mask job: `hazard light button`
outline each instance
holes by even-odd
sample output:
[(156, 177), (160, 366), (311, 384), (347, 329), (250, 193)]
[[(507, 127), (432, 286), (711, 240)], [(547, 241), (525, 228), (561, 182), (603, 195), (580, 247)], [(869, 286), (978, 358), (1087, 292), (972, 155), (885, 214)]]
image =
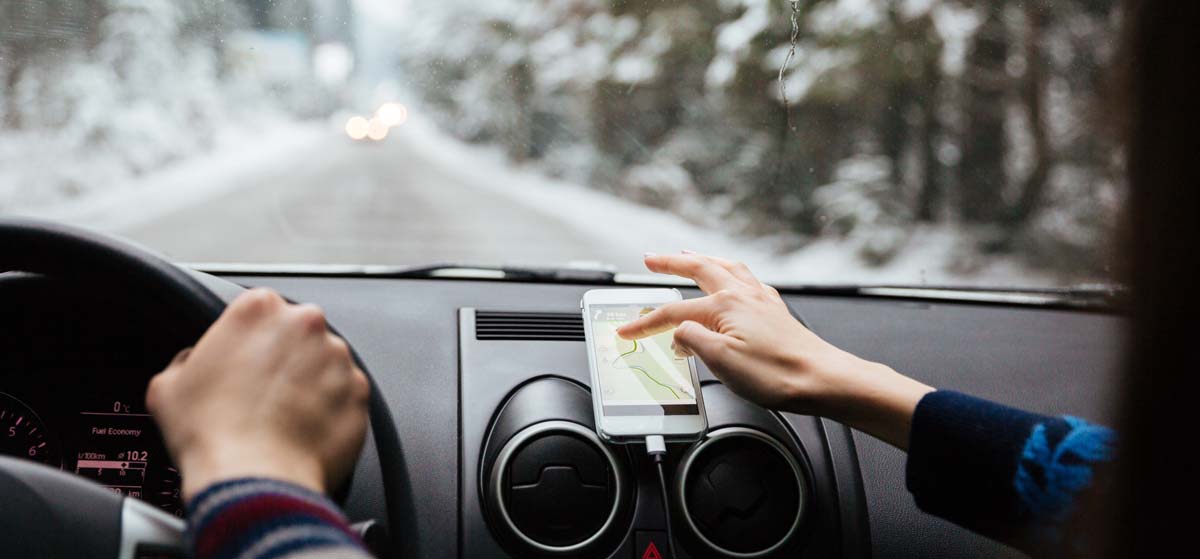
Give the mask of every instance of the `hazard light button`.
[(633, 556), (634, 559), (664, 559), (669, 549), (666, 532), (662, 531), (637, 531), (635, 534), (635, 544)]

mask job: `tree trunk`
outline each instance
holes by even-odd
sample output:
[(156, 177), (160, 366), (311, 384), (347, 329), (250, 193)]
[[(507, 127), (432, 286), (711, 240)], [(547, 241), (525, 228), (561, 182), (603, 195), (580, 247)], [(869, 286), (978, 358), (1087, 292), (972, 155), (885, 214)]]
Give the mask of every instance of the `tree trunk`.
[(504, 139), (509, 157), (513, 160), (519, 162), (527, 161), (536, 155), (533, 135), (534, 125), (534, 110), (532, 96), (535, 78), (531, 69), (531, 62), (524, 58), (511, 68), (509, 84), (513, 107), (511, 117), (512, 121), (508, 127), (509, 132), (508, 137)]
[(883, 154), (889, 159), (890, 171), (890, 179), (896, 192), (903, 192), (903, 176), (902, 161), (903, 151), (908, 135), (908, 128), (905, 116), (906, 110), (911, 100), (911, 95), (908, 85), (899, 79), (894, 79), (887, 85), (887, 93), (886, 104), (883, 108), (880, 133)]
[(1003, 218), (1004, 210), (1002, 193), (1006, 183), (1004, 160), (1006, 148), (1006, 140), (1004, 127), (1005, 99), (1008, 86), (1005, 65), (1008, 55), (1008, 38), (1002, 15), (1004, 3), (997, 0), (987, 0), (985, 19), (976, 32), (966, 60), (965, 78), (965, 93), (966, 125), (962, 140), (962, 156), (960, 162), (960, 215), (964, 222), (971, 224), (995, 224)]
[(922, 174), (922, 183), (917, 199), (916, 215), (918, 220), (926, 222), (935, 222), (943, 198), (941, 179), (942, 166), (937, 155), (937, 141), (942, 132), (941, 124), (938, 115), (938, 97), (940, 92), (941, 72), (939, 61), (941, 49), (937, 48), (931, 55), (926, 57), (924, 67), (924, 92), (921, 107), (920, 151)]
[(1027, 29), (1023, 50), (1026, 61), (1026, 71), (1021, 86), (1021, 97), (1030, 127), (1034, 148), (1034, 165), (1030, 173), (1023, 182), (1018, 200), (1012, 210), (1010, 218), (1014, 230), (1027, 221), (1037, 209), (1043, 199), (1048, 177), (1053, 161), (1053, 156), (1044, 115), (1043, 101), (1045, 86), (1045, 69), (1040, 43), (1045, 25), (1045, 9), (1035, 2), (1027, 2), (1024, 7)]
[(3, 127), (9, 129), (20, 129), (21, 123), (17, 102), (16, 87), (28, 54), (23, 47), (28, 40), (24, 38), (23, 27), (29, 24), (20, 17), (26, 8), (20, 3), (0, 3), (0, 69), (0, 73), (3, 77), (4, 107), (0, 108), (0, 114), (3, 118)]
[[(905, 115), (913, 97), (910, 79), (902, 67), (905, 63), (895, 51), (887, 54), (884, 75), (886, 91), (879, 130), (882, 152), (889, 159), (890, 179), (893, 189), (898, 195), (903, 192), (903, 171), (901, 159), (908, 136), (908, 128)], [(895, 2), (891, 1), (888, 8), (889, 24), (892, 29), (891, 33), (898, 43), (912, 42), (904, 23), (900, 21)]]

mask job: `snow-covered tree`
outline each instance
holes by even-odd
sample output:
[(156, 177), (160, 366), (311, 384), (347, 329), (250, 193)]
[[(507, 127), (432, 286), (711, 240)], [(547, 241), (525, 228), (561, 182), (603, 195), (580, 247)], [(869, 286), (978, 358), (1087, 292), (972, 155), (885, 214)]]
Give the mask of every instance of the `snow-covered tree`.
[[(47, 0), (43, 2), (0, 2), (0, 114), (0, 187), (0, 206), (13, 199), (29, 206), (112, 187), (177, 160), (209, 151), (222, 136), (249, 124), (289, 118), (288, 111), (303, 105), (307, 117), (318, 104), (309, 99), (300, 104), (288, 91), (321, 94), (306, 75), (287, 87), (259, 82), (231, 71), (226, 47), (231, 36), (252, 31), (247, 3), (240, 0)], [(288, 2), (280, 17), (307, 13)], [(304, 21), (296, 22), (301, 34), (307, 33)]]

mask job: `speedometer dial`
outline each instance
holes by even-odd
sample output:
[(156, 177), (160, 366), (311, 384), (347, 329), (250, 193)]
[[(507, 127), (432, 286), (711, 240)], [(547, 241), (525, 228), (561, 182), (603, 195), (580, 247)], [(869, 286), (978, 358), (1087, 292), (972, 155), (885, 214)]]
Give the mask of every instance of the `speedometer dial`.
[(57, 468), (61, 468), (61, 457), (56, 443), (43, 422), (31, 408), (13, 396), (0, 391), (0, 454), (33, 460)]

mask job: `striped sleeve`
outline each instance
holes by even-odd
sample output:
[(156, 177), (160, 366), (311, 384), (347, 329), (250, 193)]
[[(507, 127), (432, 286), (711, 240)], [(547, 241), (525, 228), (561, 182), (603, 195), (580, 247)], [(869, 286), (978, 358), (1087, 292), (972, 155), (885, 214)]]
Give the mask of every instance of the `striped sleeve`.
[(323, 495), (290, 483), (260, 478), (243, 478), (214, 484), (192, 499), (188, 507), (187, 542), (195, 559), (370, 559), (360, 539), (351, 529), (336, 505)]

